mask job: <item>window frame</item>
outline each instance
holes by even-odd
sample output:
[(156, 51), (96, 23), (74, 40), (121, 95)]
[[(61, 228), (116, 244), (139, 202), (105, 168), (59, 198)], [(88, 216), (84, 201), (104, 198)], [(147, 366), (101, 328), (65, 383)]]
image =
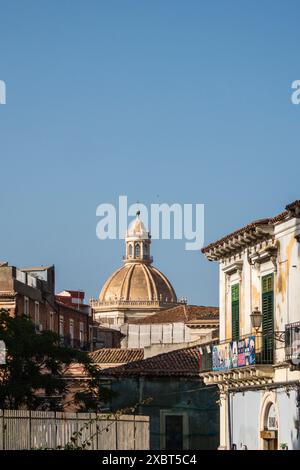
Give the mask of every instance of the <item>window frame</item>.
[(233, 341), (238, 341), (240, 337), (240, 282), (236, 282), (231, 285), (231, 337)]

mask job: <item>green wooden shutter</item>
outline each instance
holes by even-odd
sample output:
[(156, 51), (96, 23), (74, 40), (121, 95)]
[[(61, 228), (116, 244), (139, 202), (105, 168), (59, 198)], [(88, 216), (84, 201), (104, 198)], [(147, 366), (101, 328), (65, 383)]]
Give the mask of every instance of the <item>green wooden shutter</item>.
[(231, 301), (232, 321), (232, 340), (238, 340), (239, 338), (239, 284), (236, 284), (231, 287)]
[(274, 278), (273, 274), (271, 274), (262, 277), (262, 316), (263, 314), (262, 323), (263, 345), (263, 362), (269, 363), (273, 362), (274, 336)]

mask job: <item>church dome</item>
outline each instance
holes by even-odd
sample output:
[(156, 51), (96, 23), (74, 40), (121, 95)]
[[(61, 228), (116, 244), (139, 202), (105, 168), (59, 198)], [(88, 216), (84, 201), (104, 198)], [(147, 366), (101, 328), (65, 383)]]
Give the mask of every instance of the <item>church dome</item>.
[(125, 263), (125, 265), (113, 273), (106, 282), (101, 291), (99, 297), (100, 302), (130, 301), (135, 302), (158, 302), (163, 304), (167, 304), (177, 302), (176, 294), (169, 280), (156, 268), (148, 264), (140, 262), (133, 262), (131, 263)]
[(138, 211), (135, 218), (128, 228), (125, 240), (125, 245), (126, 249), (124, 259), (124, 265), (113, 273), (108, 279), (101, 290), (99, 297), (99, 304), (103, 306), (109, 304), (113, 304), (126, 307), (130, 302), (130, 306), (134, 308), (140, 308), (142, 304), (147, 308), (155, 307), (162, 308), (178, 302), (174, 289), (168, 279), (157, 269), (152, 264), (152, 258), (150, 254), (151, 236), (140, 218), (140, 212)]

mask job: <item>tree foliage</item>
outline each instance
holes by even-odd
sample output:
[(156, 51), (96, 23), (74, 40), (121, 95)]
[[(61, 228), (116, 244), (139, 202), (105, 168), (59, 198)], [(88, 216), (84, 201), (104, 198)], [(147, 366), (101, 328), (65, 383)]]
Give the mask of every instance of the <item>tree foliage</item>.
[(1, 309), (0, 314), (0, 340), (3, 340), (6, 346), (6, 364), (0, 365), (0, 408), (13, 409), (27, 408), (34, 410), (63, 410), (66, 396), (70, 394), (72, 381), (65, 378), (66, 371), (70, 365), (75, 364), (81, 365), (87, 378), (71, 399), (77, 406), (79, 411), (92, 411), (99, 410), (99, 404), (109, 398), (109, 391), (100, 389), (97, 369), (92, 363), (88, 354), (71, 348), (61, 347), (58, 335), (50, 330), (36, 333), (34, 323), (26, 316), (19, 316), (11, 317), (6, 310)]

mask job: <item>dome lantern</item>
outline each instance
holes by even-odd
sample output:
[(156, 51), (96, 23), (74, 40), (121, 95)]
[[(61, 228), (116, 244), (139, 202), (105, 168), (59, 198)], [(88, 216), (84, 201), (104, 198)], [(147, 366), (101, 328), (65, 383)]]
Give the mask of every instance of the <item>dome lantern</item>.
[(124, 259), (124, 263), (137, 262), (141, 262), (149, 264), (153, 263), (152, 262), (152, 257), (150, 256), (150, 252), (151, 236), (140, 218), (140, 211), (136, 211), (136, 218), (132, 221), (127, 230), (125, 241), (126, 249), (126, 253)]

